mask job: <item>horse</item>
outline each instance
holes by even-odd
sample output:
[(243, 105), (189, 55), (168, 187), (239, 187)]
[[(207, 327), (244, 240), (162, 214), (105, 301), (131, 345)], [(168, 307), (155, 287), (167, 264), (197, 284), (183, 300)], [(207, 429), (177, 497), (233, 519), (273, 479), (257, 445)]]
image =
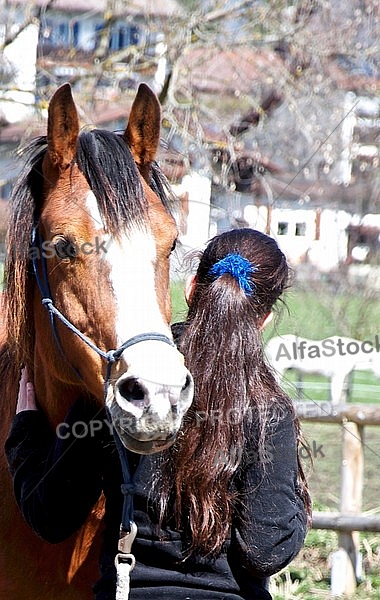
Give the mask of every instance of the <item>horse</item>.
[[(11, 202), (0, 340), (1, 438), (5, 442), (15, 413), (20, 369), (25, 365), (34, 384), (37, 401), (47, 416), (52, 430), (57, 430), (74, 402), (83, 397), (90, 398), (100, 409), (105, 406), (124, 446), (135, 453), (148, 454), (160, 451), (172, 444), (193, 397), (193, 381), (173, 340), (170, 329), (171, 307), (168, 263), (177, 238), (177, 227), (170, 210), (175, 204), (168, 184), (155, 159), (160, 137), (161, 109), (157, 98), (145, 83), (140, 85), (133, 101), (125, 131), (117, 133), (94, 128), (80, 128), (78, 113), (69, 84), (64, 84), (53, 94), (48, 109), (47, 133), (29, 144), (24, 170), (16, 184)], [(13, 497), (11, 478), (3, 454), (0, 460), (2, 507), (0, 514), (0, 597), (9, 600), (82, 600), (91, 597), (91, 586), (98, 577), (99, 542), (104, 500), (99, 501), (81, 530), (64, 542), (53, 546), (39, 539), (25, 523)]]
[(375, 375), (380, 376), (380, 363), (378, 350), (371, 341), (361, 341), (341, 336), (334, 336), (321, 340), (311, 340), (290, 334), (272, 337), (265, 346), (265, 353), (279, 383), (284, 376), (286, 370), (293, 369), (303, 373), (318, 374), (330, 379), (330, 402), (335, 405), (346, 400), (348, 378), (354, 369), (365, 370), (371, 370)]

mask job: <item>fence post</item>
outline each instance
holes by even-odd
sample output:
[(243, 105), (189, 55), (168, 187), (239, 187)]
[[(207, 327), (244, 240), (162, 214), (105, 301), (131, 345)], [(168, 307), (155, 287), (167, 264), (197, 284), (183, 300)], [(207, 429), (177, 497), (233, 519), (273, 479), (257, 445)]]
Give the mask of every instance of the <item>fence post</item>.
[[(343, 423), (342, 432), (343, 437), (341, 473), (341, 487), (340, 510), (341, 514), (360, 514), (362, 506), (363, 471), (364, 464), (363, 443), (363, 426), (347, 421)], [(355, 531), (339, 532), (338, 537), (339, 550), (332, 555), (331, 583), (331, 596), (349, 595), (355, 592), (360, 563), (359, 554), (359, 532)]]

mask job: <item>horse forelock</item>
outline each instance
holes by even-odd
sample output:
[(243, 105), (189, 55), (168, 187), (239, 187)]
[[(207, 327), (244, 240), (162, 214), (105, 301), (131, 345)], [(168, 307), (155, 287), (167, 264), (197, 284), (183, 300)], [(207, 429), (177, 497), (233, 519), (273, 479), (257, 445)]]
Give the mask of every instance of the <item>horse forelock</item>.
[[(116, 236), (121, 232), (129, 229), (133, 226), (143, 226), (147, 221), (147, 210), (148, 206), (139, 172), (130, 150), (122, 136), (105, 130), (93, 130), (91, 131), (83, 131), (79, 136), (76, 161), (80, 170), (84, 175), (96, 198), (100, 212), (109, 233)], [(158, 166), (152, 164), (150, 187), (158, 197), (158, 201), (163, 203), (168, 212), (170, 207), (169, 192), (165, 187), (165, 180)]]
[[(80, 133), (77, 154), (77, 163), (97, 199), (100, 211), (111, 233), (116, 234), (122, 229), (127, 229), (132, 225), (138, 223), (143, 224), (146, 220), (146, 210), (147, 206), (139, 173), (131, 152), (122, 135), (105, 130), (93, 130)], [(173, 216), (177, 210), (179, 202), (157, 162), (152, 162), (150, 170), (150, 178), (149, 185), (165, 208), (168, 213)]]

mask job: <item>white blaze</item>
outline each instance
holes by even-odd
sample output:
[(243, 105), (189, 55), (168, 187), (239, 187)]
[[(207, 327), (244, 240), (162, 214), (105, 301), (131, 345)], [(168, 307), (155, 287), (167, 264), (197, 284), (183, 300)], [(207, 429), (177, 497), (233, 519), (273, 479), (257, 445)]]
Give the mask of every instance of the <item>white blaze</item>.
[(104, 226), (103, 221), (101, 216), (96, 198), (93, 192), (91, 191), (87, 193), (86, 202), (86, 210), (93, 220), (95, 225), (96, 230), (103, 230)]
[(155, 287), (155, 280), (154, 263), (156, 259), (156, 250), (154, 238), (150, 232), (136, 229), (123, 237), (120, 242), (114, 239), (107, 243), (107, 251), (105, 258), (110, 266), (110, 278), (117, 307), (116, 330), (118, 345), (135, 335), (152, 331), (168, 334), (168, 327), (165, 323), (159, 309)]
[[(137, 334), (152, 332), (156, 332), (168, 335), (169, 329), (160, 312), (157, 300), (157, 293), (155, 287), (155, 277), (156, 247), (154, 237), (149, 230), (136, 227), (122, 236), (120, 240), (113, 238), (106, 239), (105, 244), (106, 252), (100, 251), (100, 258), (108, 262), (110, 270), (110, 278), (117, 310), (116, 321), (116, 333), (118, 346)], [(86, 200), (86, 210), (94, 221), (95, 227), (99, 232), (105, 228), (103, 222), (94, 193), (89, 191)], [(106, 236), (102, 235), (98, 242), (105, 240)]]

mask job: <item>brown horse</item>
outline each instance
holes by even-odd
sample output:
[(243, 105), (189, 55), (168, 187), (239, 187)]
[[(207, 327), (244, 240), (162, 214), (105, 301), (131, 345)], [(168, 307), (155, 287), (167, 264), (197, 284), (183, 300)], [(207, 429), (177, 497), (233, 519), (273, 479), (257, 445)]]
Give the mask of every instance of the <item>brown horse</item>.
[[(29, 160), (13, 194), (8, 240), (6, 278), (0, 337), (1, 429), (2, 447), (14, 415), (21, 366), (26, 365), (33, 378), (37, 398), (53, 429), (57, 428), (74, 402), (81, 397), (92, 397), (102, 408), (104, 400), (125, 448), (143, 454), (155, 452), (171, 444), (192, 399), (192, 379), (172, 341), (170, 330), (169, 258), (177, 235), (176, 223), (171, 215), (168, 188), (155, 161), (160, 129), (160, 106), (155, 96), (145, 84), (140, 86), (132, 106), (127, 127), (123, 135), (100, 130), (79, 130), (78, 117), (70, 86), (66, 84), (57, 90), (49, 105), (47, 137), (39, 138), (29, 149)], [(66, 542), (53, 546), (40, 540), (24, 522), (13, 498), (11, 479), (3, 455), (0, 464), (2, 502), (0, 514), (0, 598), (5, 600), (83, 600), (91, 597), (91, 585), (97, 578), (98, 540), (102, 506), (100, 501), (86, 524)], [(108, 393), (104, 397), (105, 379)]]

